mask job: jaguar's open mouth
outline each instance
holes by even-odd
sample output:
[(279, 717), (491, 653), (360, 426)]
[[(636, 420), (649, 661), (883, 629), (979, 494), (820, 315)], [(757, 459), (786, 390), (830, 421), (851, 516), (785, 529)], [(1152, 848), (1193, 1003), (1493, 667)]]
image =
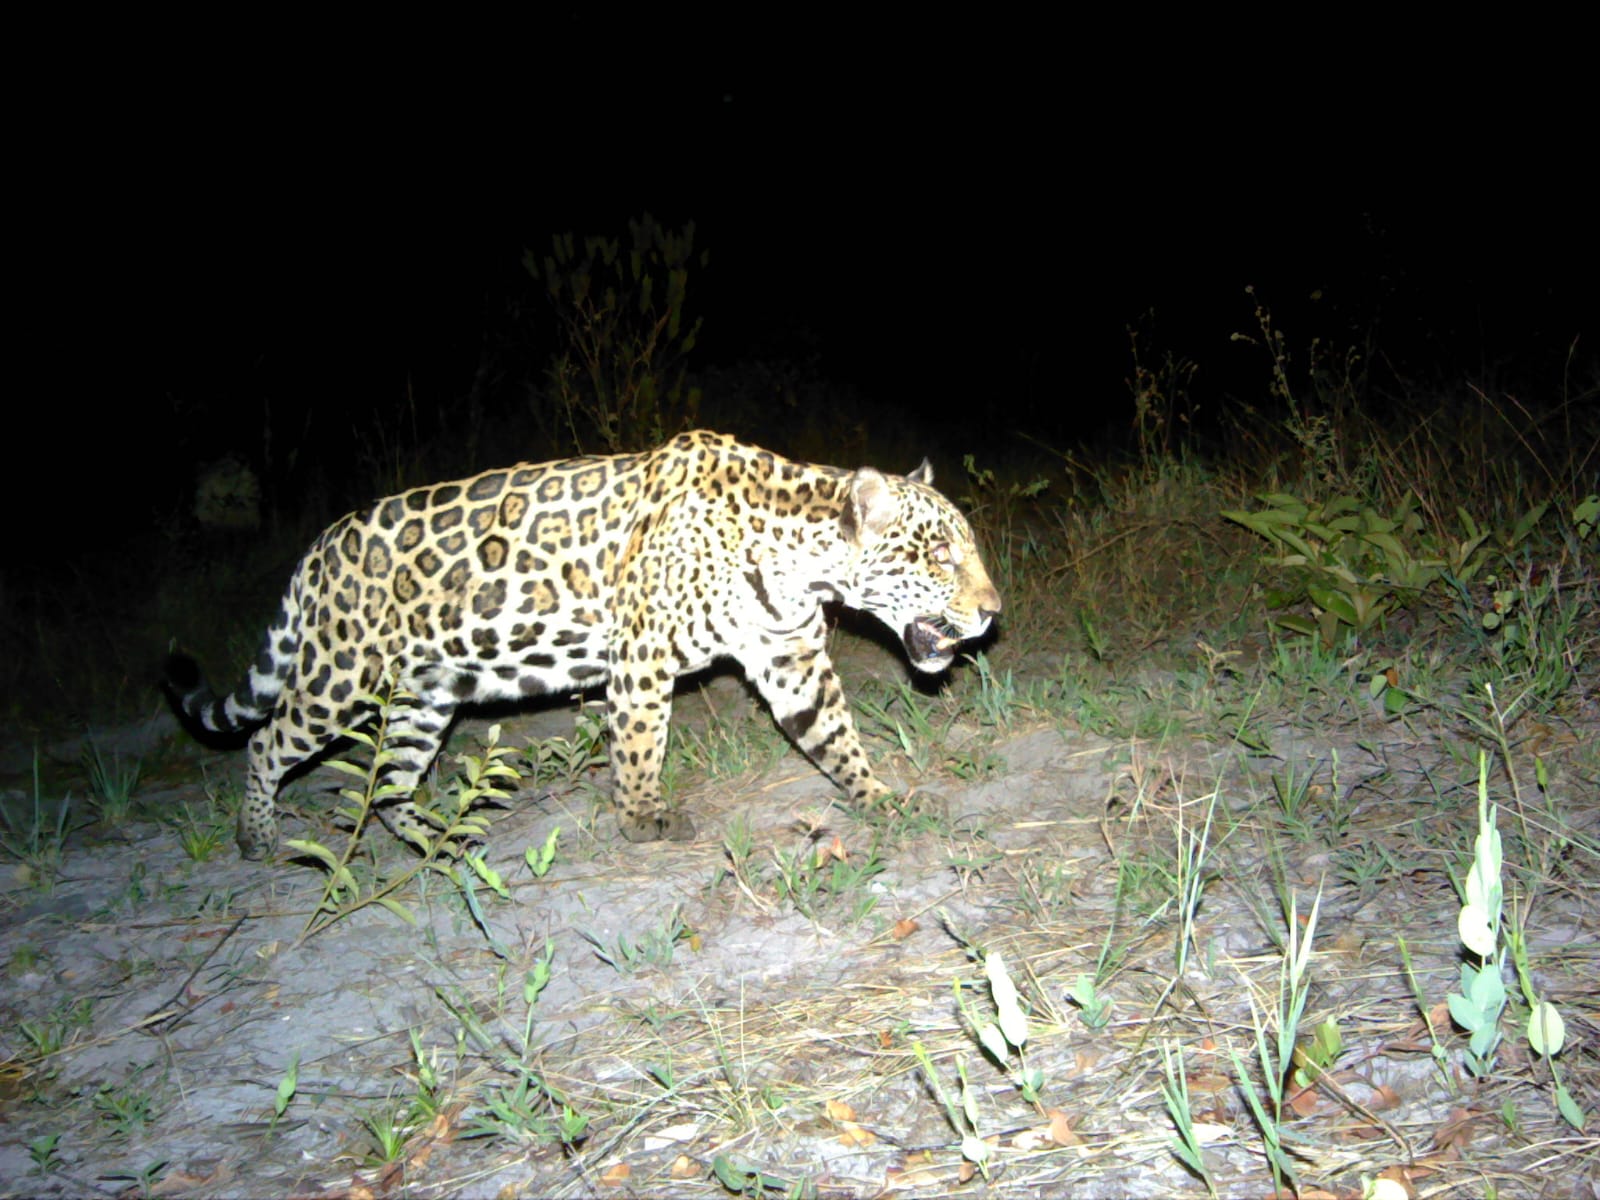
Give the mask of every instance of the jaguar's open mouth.
[(912, 666), (924, 671), (935, 672), (945, 669), (953, 660), (955, 648), (964, 640), (939, 616), (924, 616), (910, 622), (902, 634)]

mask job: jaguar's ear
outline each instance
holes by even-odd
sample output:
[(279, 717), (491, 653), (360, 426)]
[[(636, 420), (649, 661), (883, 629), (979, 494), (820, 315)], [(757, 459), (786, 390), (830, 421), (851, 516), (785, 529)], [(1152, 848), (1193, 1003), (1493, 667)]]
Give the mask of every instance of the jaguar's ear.
[(933, 470), (930, 461), (925, 457), (920, 465), (906, 476), (909, 481), (930, 486), (933, 484)]
[(862, 467), (851, 475), (846, 486), (845, 503), (839, 519), (845, 538), (864, 547), (877, 540), (899, 516), (899, 503), (888, 482), (881, 473), (871, 467)]

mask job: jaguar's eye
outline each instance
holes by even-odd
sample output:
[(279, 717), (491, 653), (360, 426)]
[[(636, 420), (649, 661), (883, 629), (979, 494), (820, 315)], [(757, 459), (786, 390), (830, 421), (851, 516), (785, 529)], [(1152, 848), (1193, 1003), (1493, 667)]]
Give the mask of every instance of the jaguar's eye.
[(935, 562), (941, 565), (949, 565), (952, 560), (952, 555), (950, 547), (947, 543), (940, 543), (933, 547), (931, 552), (931, 556)]

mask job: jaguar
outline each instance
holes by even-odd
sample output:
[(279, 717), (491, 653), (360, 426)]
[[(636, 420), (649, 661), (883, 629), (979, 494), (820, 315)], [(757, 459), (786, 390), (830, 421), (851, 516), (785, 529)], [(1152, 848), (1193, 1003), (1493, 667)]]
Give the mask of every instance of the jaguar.
[(410, 799), (460, 705), (605, 685), (614, 799), (620, 831), (630, 841), (693, 839), (693, 822), (662, 799), (661, 771), (676, 678), (724, 657), (735, 659), (787, 735), (858, 807), (882, 803), (892, 792), (872, 771), (826, 646), (829, 601), (875, 615), (900, 636), (912, 667), (933, 674), (948, 668), (961, 644), (988, 632), (1002, 605), (962, 513), (934, 487), (928, 461), (906, 476), (801, 463), (712, 431), (683, 433), (653, 450), (513, 466), (389, 496), (333, 522), (300, 559), (245, 680), (228, 696), (214, 693), (192, 658), (176, 650), (167, 660), (165, 686), (182, 716), (208, 732), (251, 733), (236, 835), (244, 858), (265, 858), (277, 845), (276, 796), (286, 773), (316, 757), (370, 714), (370, 700), (387, 678), (396, 682), (379, 781), (394, 799), (377, 810), (390, 831), (409, 841), (432, 830)]

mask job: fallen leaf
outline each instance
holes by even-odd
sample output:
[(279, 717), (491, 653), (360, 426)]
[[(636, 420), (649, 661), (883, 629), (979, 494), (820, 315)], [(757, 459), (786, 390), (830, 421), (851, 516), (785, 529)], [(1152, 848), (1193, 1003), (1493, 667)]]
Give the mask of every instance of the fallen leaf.
[(1230, 1092), (1234, 1086), (1234, 1081), (1228, 1076), (1213, 1073), (1201, 1072), (1189, 1077), (1188, 1082), (1188, 1087), (1191, 1094), (1196, 1092), (1214, 1094)]
[(663, 1144), (679, 1144), (693, 1141), (700, 1133), (698, 1122), (689, 1121), (662, 1128), (656, 1131), (652, 1136)]
[(1415, 1200), (1417, 1194), (1408, 1170), (1401, 1166), (1390, 1166), (1381, 1171), (1376, 1178), (1372, 1200), (1411, 1200)]
[(894, 1042), (894, 1036), (892, 1032), (888, 1030), (880, 1030), (877, 1035), (879, 1043), (881, 1049), (886, 1050), (892, 1049)]
[(1077, 1051), (1074, 1056), (1074, 1065), (1073, 1074), (1085, 1074), (1090, 1072), (1098, 1066), (1103, 1056), (1099, 1050), (1085, 1048)]
[(891, 937), (897, 940), (903, 940), (919, 930), (920, 926), (916, 921), (910, 918), (904, 918), (894, 924), (891, 930)]
[(876, 1134), (852, 1121), (840, 1121), (841, 1132), (838, 1139), (840, 1144), (850, 1147), (865, 1147), (874, 1144), (877, 1140)]
[(1319, 1108), (1318, 1093), (1312, 1088), (1297, 1089), (1289, 1099), (1289, 1106), (1297, 1116), (1304, 1118), (1312, 1116)]
[(968, 1160), (963, 1159), (960, 1164), (958, 1170), (958, 1182), (962, 1184), (970, 1182), (977, 1172), (976, 1166)]
[(840, 835), (835, 835), (831, 843), (819, 853), (819, 866), (829, 858), (837, 859), (841, 863), (847, 862), (847, 851)]
[(1353, 955), (1362, 950), (1365, 944), (1365, 938), (1352, 926), (1340, 931), (1333, 941), (1332, 948), (1342, 953)]
[(1048, 1127), (1023, 1130), (1014, 1136), (1012, 1144), (1014, 1148), (1025, 1152), (1044, 1149), (1053, 1144)]
[(885, 1177), (884, 1192), (907, 1191), (918, 1195), (935, 1193), (940, 1188), (941, 1180), (937, 1172), (928, 1168), (907, 1169), (891, 1167), (886, 1170)]
[(456, 1119), (460, 1114), (462, 1106), (454, 1106), (437, 1112), (426, 1128), (425, 1133), (428, 1137), (447, 1142), (453, 1140), (456, 1123)]
[(684, 1180), (699, 1177), (703, 1172), (704, 1168), (688, 1155), (680, 1154), (673, 1162), (669, 1169), (669, 1176), (676, 1180)]
[(1373, 1094), (1367, 1099), (1367, 1107), (1376, 1111), (1382, 1111), (1398, 1107), (1402, 1103), (1396, 1090), (1385, 1084), (1373, 1085)]
[(1072, 1130), (1070, 1120), (1064, 1112), (1058, 1109), (1050, 1109), (1047, 1114), (1050, 1119), (1049, 1131), (1052, 1142), (1059, 1146), (1075, 1146), (1083, 1144), (1083, 1139)]
[(1464, 1150), (1471, 1142), (1475, 1133), (1471, 1125), (1483, 1115), (1461, 1107), (1456, 1107), (1451, 1109), (1446, 1118), (1434, 1133), (1434, 1142), (1441, 1149)]
[(224, 1165), (205, 1176), (199, 1176), (180, 1171), (169, 1172), (147, 1190), (149, 1196), (166, 1196), (188, 1191), (196, 1191), (206, 1194), (219, 1194), (223, 1192), (223, 1185), (230, 1180), (233, 1174), (232, 1170)]
[(615, 1164), (602, 1173), (600, 1177), (601, 1182), (608, 1185), (617, 1186), (626, 1181), (631, 1175), (631, 1167), (626, 1162), (620, 1162)]
[(1389, 1135), (1384, 1127), (1374, 1122), (1363, 1120), (1356, 1120), (1342, 1124), (1337, 1135), (1342, 1141), (1359, 1142), (1385, 1140)]
[(855, 1119), (856, 1115), (852, 1107), (845, 1102), (829, 1099), (825, 1104), (825, 1110), (829, 1118), (836, 1121), (851, 1121)]

